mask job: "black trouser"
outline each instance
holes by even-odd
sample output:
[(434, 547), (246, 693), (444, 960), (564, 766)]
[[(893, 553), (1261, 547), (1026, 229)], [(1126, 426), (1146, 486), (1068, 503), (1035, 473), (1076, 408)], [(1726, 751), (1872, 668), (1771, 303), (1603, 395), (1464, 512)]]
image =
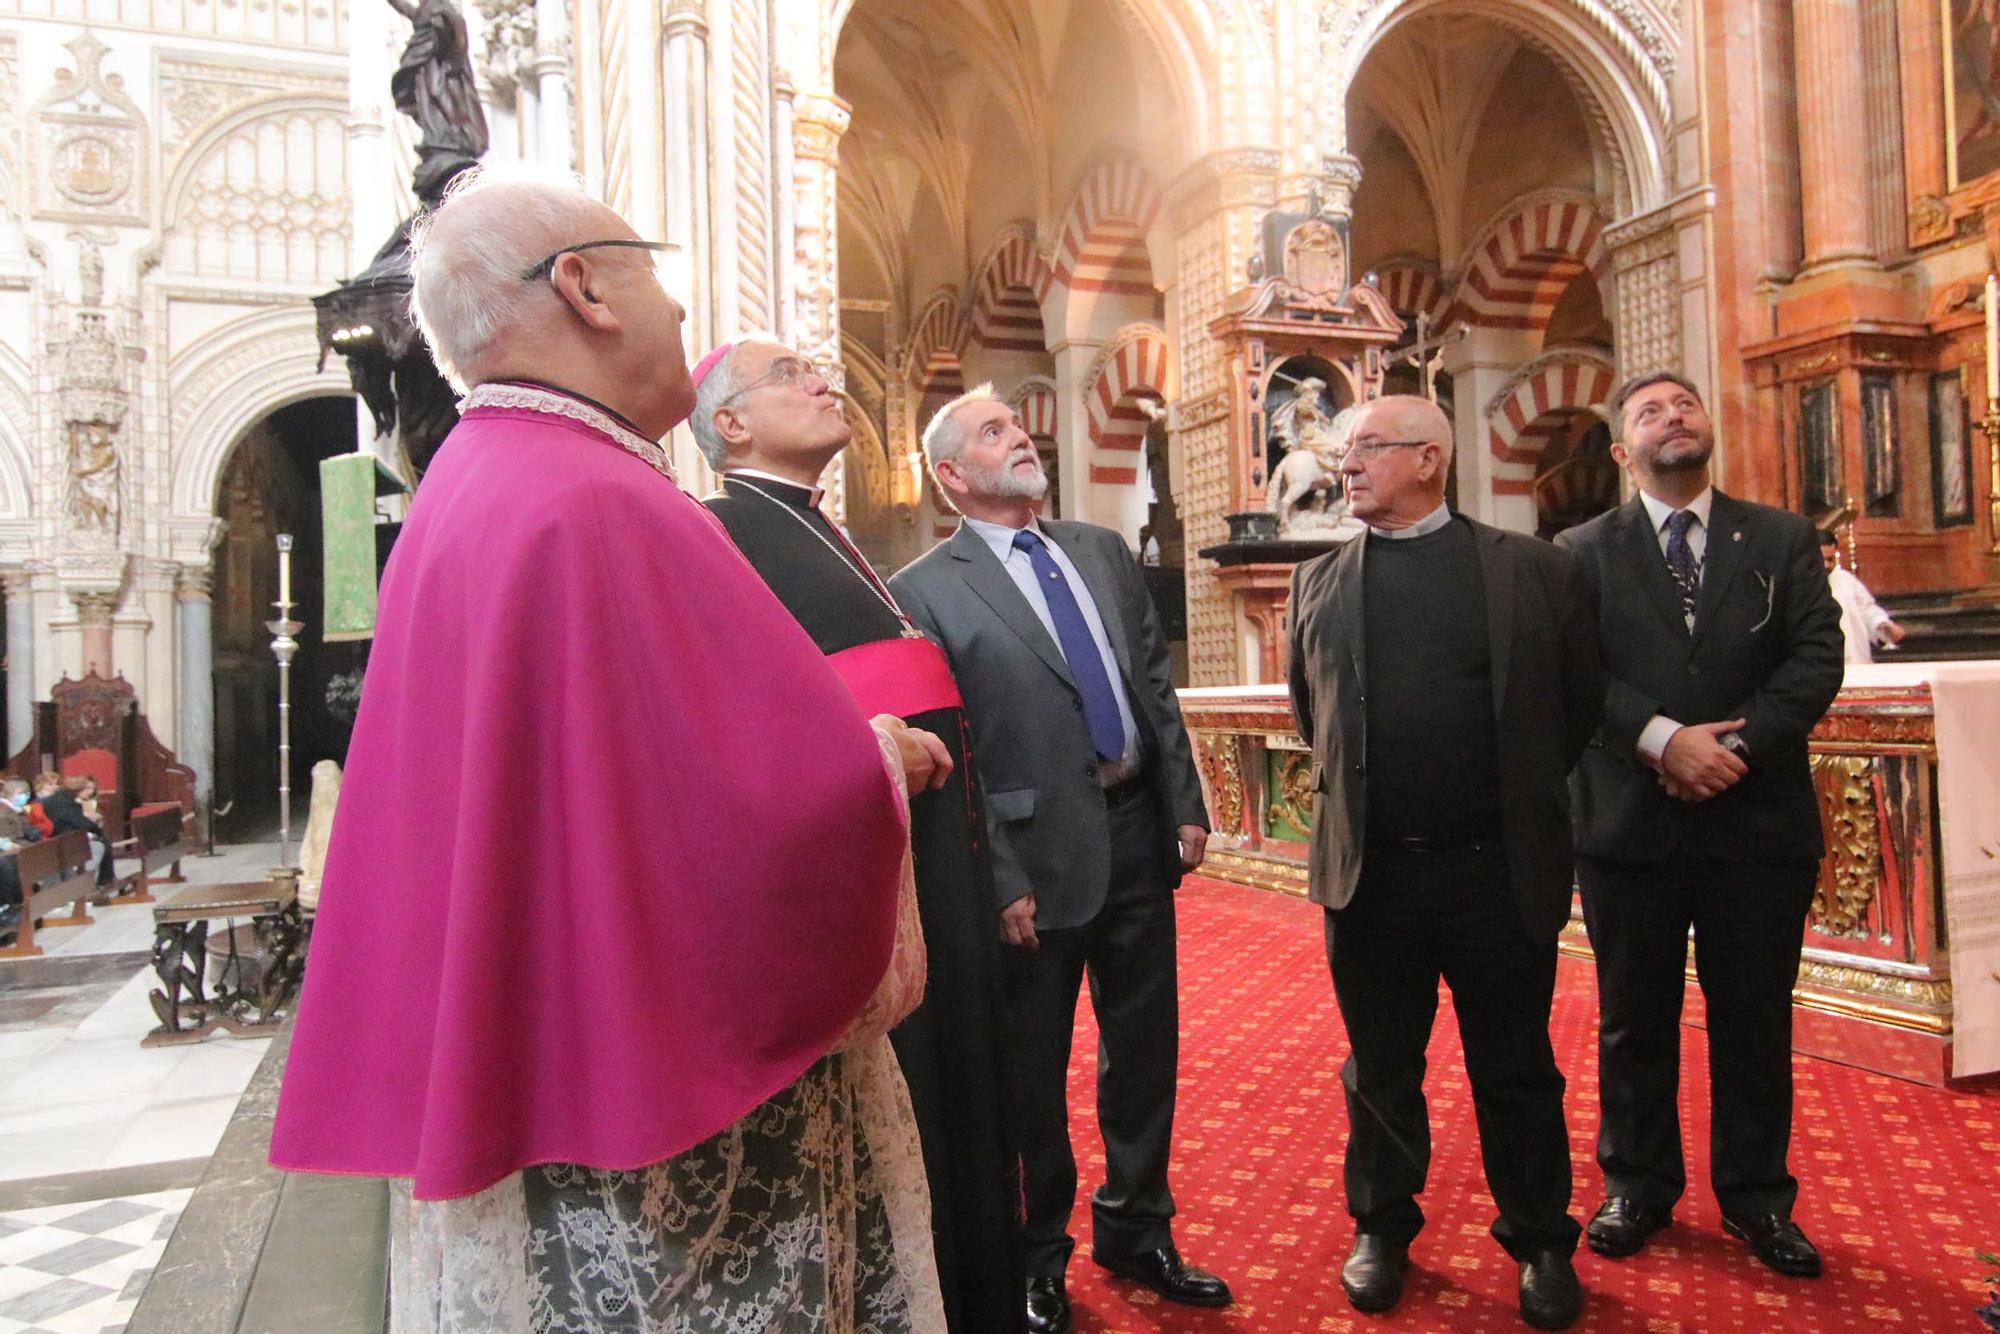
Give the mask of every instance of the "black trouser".
[(1750, 865), (1691, 860), (1652, 864), (1581, 858), (1578, 871), (1586, 923), (1596, 959), (1600, 1012), (1600, 1130), (1597, 1154), (1608, 1194), (1630, 1197), (1651, 1208), (1671, 1207), (1686, 1186), (1677, 1100), (1681, 1016), (1688, 931), (1694, 929), (1696, 967), (1708, 1014), (1712, 1188), (1725, 1216), (1790, 1215), (1798, 1185), (1787, 1169), (1792, 1107), (1791, 998), (1818, 867), (1810, 862)]
[(1020, 1044), (1013, 1082), (1026, 1208), (1026, 1267), (1030, 1277), (1061, 1276), (1074, 1246), (1067, 1229), (1077, 1186), (1077, 1167), (1069, 1139), (1066, 1088), (1076, 1001), (1086, 972), (1099, 1031), (1097, 1111), (1106, 1150), (1106, 1181), (1092, 1196), (1093, 1247), (1109, 1253), (1136, 1254), (1168, 1245), (1174, 1206), (1167, 1179), (1176, 1084), (1178, 1029), (1175, 922), (1172, 895), (1165, 882), (1157, 810), (1149, 797), (1111, 808), (1111, 879), (1105, 903), (1085, 926), (1039, 932), (1039, 949), (1006, 949), (1006, 1004)]
[(1342, 1070), (1349, 1124), (1345, 1166), (1346, 1203), (1359, 1231), (1408, 1245), (1425, 1220), (1415, 1198), (1426, 1182), (1431, 1144), (1423, 1082), (1441, 975), (1450, 987), (1473, 1099), (1486, 1177), (1499, 1213), (1492, 1234), (1517, 1260), (1550, 1250), (1572, 1253), (1580, 1230), (1569, 1214), (1571, 1174), (1563, 1107), (1564, 1082), (1547, 1035), (1556, 967), (1555, 943), (1534, 941), (1522, 924), (1500, 843), (1494, 840), (1438, 854), (1368, 847), (1355, 897), (1344, 909), (1326, 913), (1327, 948), (1336, 994), (1352, 1052)]

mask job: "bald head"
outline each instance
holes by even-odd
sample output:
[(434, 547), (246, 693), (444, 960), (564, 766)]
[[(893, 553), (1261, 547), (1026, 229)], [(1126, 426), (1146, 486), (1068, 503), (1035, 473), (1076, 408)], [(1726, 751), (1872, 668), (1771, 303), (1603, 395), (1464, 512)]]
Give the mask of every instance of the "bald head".
[(1454, 435), (1450, 420), (1439, 406), (1426, 398), (1414, 395), (1387, 395), (1365, 404), (1357, 411), (1351, 434), (1359, 435), (1366, 429), (1370, 437), (1377, 439), (1412, 440), (1434, 443), (1439, 446), (1447, 466), (1453, 453)]
[(1394, 394), (1371, 401), (1356, 411), (1341, 468), (1350, 513), (1375, 527), (1390, 530), (1408, 527), (1429, 514), (1442, 504), (1453, 451), (1452, 425), (1442, 410), (1426, 398)]
[[(603, 243), (641, 239), (616, 212), (591, 196), (576, 177), (527, 166), (508, 166), (465, 173), (449, 188), (437, 209), (419, 219), (411, 233), (412, 310), (442, 374), (461, 390), (492, 380), (533, 378), (607, 404), (656, 438), (685, 416), (693, 398), (678, 329), (685, 313), (661, 285), (652, 251)], [(554, 257), (554, 262), (531, 278), (526, 275)]]
[(481, 169), (461, 175), (436, 210), (420, 217), (411, 234), (412, 308), (441, 372), (461, 389), (487, 378), (478, 373), (483, 358), (503, 335), (532, 328), (560, 316), (560, 302), (548, 282), (522, 282), (521, 274), (557, 248), (591, 238), (632, 236), (631, 230), (611, 209), (591, 197), (574, 177), (520, 168)]

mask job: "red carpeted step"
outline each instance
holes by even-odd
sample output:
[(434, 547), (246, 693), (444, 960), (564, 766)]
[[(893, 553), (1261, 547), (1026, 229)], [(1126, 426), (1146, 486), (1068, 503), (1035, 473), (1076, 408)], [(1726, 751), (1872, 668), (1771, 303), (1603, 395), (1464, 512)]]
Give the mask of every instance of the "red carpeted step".
[[(1279, 895), (1196, 878), (1179, 893), (1182, 1051), (1173, 1172), (1177, 1240), (1186, 1258), (1228, 1278), (1239, 1300), (1226, 1312), (1174, 1307), (1088, 1263), (1088, 1193), (1102, 1177), (1102, 1149), (1094, 1117), (1095, 1025), (1082, 1004), (1069, 1095), (1082, 1183), (1073, 1228), (1080, 1250), (1068, 1274), (1080, 1330), (1150, 1331), (1520, 1330), (1513, 1264), (1486, 1232), (1492, 1218), (1453, 1018), (1445, 1000), (1429, 1053), (1434, 1162), (1422, 1203), (1428, 1218), (1402, 1305), (1385, 1317), (1362, 1316), (1346, 1304), (1337, 1273), (1354, 1236), (1339, 1182), (1347, 1126), (1337, 1072), (1347, 1050), (1324, 959), (1319, 909)], [(1589, 1295), (1581, 1329), (1649, 1334), (1847, 1330), (1976, 1331), (1983, 1269), (1972, 1252), (2000, 1249), (2000, 1097), (1950, 1093), (1799, 1057), (1793, 1167), (1803, 1186), (1797, 1217), (1826, 1257), (1822, 1280), (1787, 1280), (1757, 1265), (1742, 1245), (1724, 1236), (1707, 1181), (1706, 1037), (1684, 1027), (1682, 1114), (1691, 1185), (1672, 1227), (1634, 1259), (1613, 1263), (1579, 1248), (1578, 1268)], [(1596, 1010), (1590, 966), (1562, 962), (1551, 1032), (1565, 1076), (1579, 1222), (1602, 1198), (1592, 1152), (1596, 1127)]]

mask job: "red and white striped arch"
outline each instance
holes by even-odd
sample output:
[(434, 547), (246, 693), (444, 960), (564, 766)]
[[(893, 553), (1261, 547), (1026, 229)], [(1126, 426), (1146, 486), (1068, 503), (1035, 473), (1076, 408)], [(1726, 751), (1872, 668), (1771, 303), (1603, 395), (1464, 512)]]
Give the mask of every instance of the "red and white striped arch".
[(1160, 212), (1160, 199), (1148, 173), (1131, 157), (1103, 159), (1086, 172), (1065, 214), (1058, 236), (1053, 265), (1038, 274), (1037, 297), (1045, 299), (1057, 283), (1069, 289), (1151, 297), (1155, 288), (1144, 238)]
[(1610, 358), (1587, 350), (1564, 350), (1537, 359), (1488, 412), (1488, 444), (1495, 461), (1492, 489), (1495, 495), (1532, 495), (1540, 454), (1554, 434), (1566, 429), (1576, 411), (1591, 411), (1603, 416), (1616, 378)]
[(1393, 311), (1413, 324), (1419, 314), (1428, 314), (1432, 330), (1441, 329), (1451, 304), (1434, 265), (1416, 261), (1393, 261), (1376, 269), (1377, 285)]
[(1473, 251), (1457, 290), (1456, 312), (1462, 319), (1486, 327), (1542, 331), (1569, 282), (1588, 269), (1602, 285), (1610, 273), (1610, 258), (1601, 238), (1605, 219), (1587, 197), (1564, 195), (1529, 201), (1499, 221)]
[(1053, 445), (1056, 441), (1058, 402), (1054, 384), (1042, 377), (1032, 377), (1017, 387), (1010, 402), (1026, 433), (1040, 445)]
[(907, 382), (927, 392), (934, 378), (947, 368), (963, 382), (958, 363), (970, 337), (970, 325), (955, 292), (943, 288), (933, 295), (912, 326), (901, 362)]
[(1167, 381), (1169, 351), (1165, 333), (1150, 325), (1133, 325), (1120, 332), (1094, 365), (1094, 374), (1085, 393), (1087, 433), (1092, 445), (1091, 481), (1114, 484), (1136, 484), (1143, 460), (1144, 436), (1151, 419), (1136, 401), (1141, 398), (1164, 399)]
[(1044, 353), (1047, 347), (1039, 295), (1045, 270), (1031, 237), (1020, 225), (1010, 225), (997, 236), (979, 267), (973, 291), (972, 334), (988, 350)]

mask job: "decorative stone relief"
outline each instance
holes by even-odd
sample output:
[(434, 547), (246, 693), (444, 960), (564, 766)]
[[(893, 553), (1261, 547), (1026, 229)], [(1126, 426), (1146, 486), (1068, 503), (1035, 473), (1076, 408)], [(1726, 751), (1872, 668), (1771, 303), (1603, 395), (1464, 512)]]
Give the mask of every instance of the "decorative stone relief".
[(165, 265), (172, 272), (193, 275), (316, 284), (336, 282), (349, 271), (350, 196), (345, 175), (345, 112), (332, 101), (320, 106), (279, 105), (269, 115), (246, 121), (205, 145), (199, 158), (179, 173), (165, 245)]
[(1676, 233), (1668, 212), (1659, 211), (1606, 228), (1602, 239), (1611, 256), (1615, 280), (1616, 345), (1622, 374), (1630, 375), (1644, 369), (1681, 369), (1683, 357), (1679, 291), (1679, 265)]
[(502, 102), (511, 102), (524, 85), (532, 86), (537, 45), (537, 30), (534, 0), (473, 0), (483, 20), (484, 48), (475, 61), (478, 72)]
[(22, 206), (21, 192), (18, 179), (21, 93), (18, 74), (18, 43), (12, 35), (0, 33), (0, 215), (18, 216)]
[(344, 82), (321, 71), (264, 65), (248, 66), (163, 56), (159, 64), (161, 122), (164, 141), (186, 147), (199, 130), (226, 113), (258, 99), (293, 91), (346, 100)]
[[(72, 548), (103, 549), (117, 546), (125, 509), (125, 482), (119, 435), (129, 407), (124, 354), (101, 310), (79, 310), (70, 336), (59, 349), (58, 403), (62, 421), (64, 511), (68, 524), (64, 539)], [(86, 241), (86, 255), (95, 250)]]
[(124, 89), (123, 77), (101, 69), (108, 47), (87, 30), (65, 45), (75, 59), (75, 69), (57, 70), (53, 87), (35, 102), (32, 115), (34, 213), (40, 218), (144, 226), (150, 199), (150, 134), (144, 114)]

